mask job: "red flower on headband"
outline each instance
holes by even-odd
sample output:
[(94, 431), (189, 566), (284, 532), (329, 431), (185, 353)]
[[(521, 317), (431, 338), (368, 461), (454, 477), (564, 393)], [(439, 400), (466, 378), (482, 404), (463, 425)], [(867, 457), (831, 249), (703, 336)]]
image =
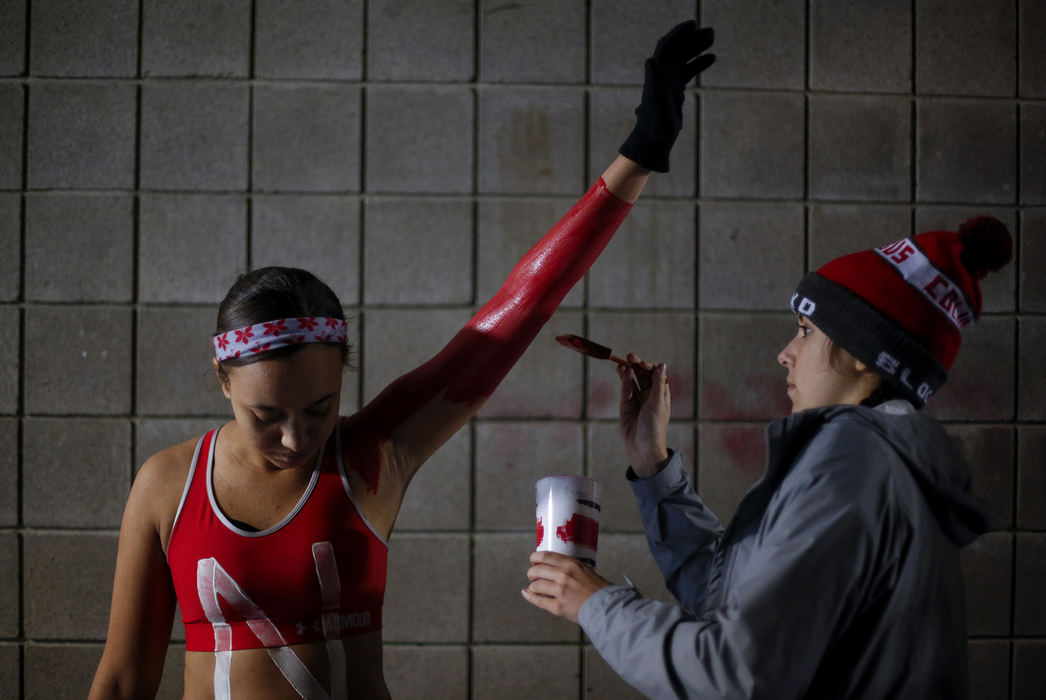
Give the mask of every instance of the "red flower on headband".
[(260, 353), (269, 350), (272, 345), (272, 342), (259, 346), (250, 348), (251, 352), (256, 353)]
[(300, 317), (297, 319), (299, 326), (299, 330), (311, 331), (317, 326), (317, 322), (314, 317)]
[(225, 350), (228, 345), (227, 333), (224, 333), (216, 337), (216, 342), (221, 350)]
[(255, 337), (252, 330), (253, 326), (247, 326), (247, 327), (233, 331), (236, 335), (236, 342), (246, 344), (250, 338)]
[(263, 323), (266, 330), (262, 335), (272, 335), (278, 338), (281, 332), (287, 330), (286, 325), (286, 320), (281, 319), (276, 321)]
[(286, 342), (290, 345), (296, 345), (305, 343), (307, 337), (303, 335), (297, 335), (289, 338)]
[(340, 319), (327, 318), (325, 324), (328, 328), (337, 328), (340, 323), (341, 323)]

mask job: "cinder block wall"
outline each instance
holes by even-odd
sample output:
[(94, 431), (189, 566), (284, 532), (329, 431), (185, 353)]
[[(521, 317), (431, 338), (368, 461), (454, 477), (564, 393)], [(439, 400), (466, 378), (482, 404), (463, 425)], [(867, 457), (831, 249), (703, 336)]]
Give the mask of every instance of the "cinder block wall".
[[(673, 394), (672, 442), (685, 451), (701, 491), (724, 519), (762, 468), (764, 423), (788, 410), (777, 352), (792, 330), (786, 303), (796, 280), (831, 257), (933, 227), (951, 229), (976, 212), (1007, 221), (1018, 242), (1014, 264), (985, 283), (986, 317), (968, 332), (950, 383), (929, 409), (946, 422), (970, 458), (977, 493), (990, 506), (996, 529), (965, 551), (974, 698), (1038, 698), (1046, 678), (1046, 370), (1046, 281), (1046, 5), (1038, 0), (720, 0), (684, 1), (306, 0), (6, 0), (0, 11), (0, 696), (82, 698), (104, 641), (119, 519), (135, 468), (150, 454), (228, 419), (228, 409), (209, 372), (209, 341), (217, 302), (239, 271), (274, 263), (308, 267), (330, 282), (352, 314), (357, 371), (347, 375), (343, 410), (351, 412), (395, 377), (434, 353), (497, 287), (514, 261), (598, 176), (631, 126), (645, 59), (659, 35), (687, 16), (716, 26), (718, 62), (691, 93), (670, 175), (656, 177), (612, 244), (478, 418), (433, 458), (413, 484), (392, 542), (386, 614), (386, 674), (397, 698), (634, 698), (571, 626), (527, 606), (519, 596), (533, 535), (532, 482), (540, 475), (581, 470), (607, 480), (599, 570), (614, 580), (626, 573), (647, 593), (665, 598), (622, 477), (624, 460), (615, 429), (615, 371), (557, 347), (554, 334), (574, 332), (669, 363)], [(162, 697), (180, 697), (180, 630), (175, 630)]]

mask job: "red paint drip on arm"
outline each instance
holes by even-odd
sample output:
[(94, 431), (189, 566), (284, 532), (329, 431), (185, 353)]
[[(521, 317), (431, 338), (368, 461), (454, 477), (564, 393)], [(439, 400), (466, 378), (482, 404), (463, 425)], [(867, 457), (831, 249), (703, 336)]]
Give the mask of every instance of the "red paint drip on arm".
[(434, 358), (394, 382), (351, 419), (349, 462), (361, 475), (370, 491), (376, 491), (380, 474), (380, 444), (423, 405), (440, 395), (452, 403), (475, 404), (474, 411), (491, 395), (571, 289), (596, 260), (633, 206), (614, 196), (601, 178), (515, 266), (502, 286), (494, 295)]

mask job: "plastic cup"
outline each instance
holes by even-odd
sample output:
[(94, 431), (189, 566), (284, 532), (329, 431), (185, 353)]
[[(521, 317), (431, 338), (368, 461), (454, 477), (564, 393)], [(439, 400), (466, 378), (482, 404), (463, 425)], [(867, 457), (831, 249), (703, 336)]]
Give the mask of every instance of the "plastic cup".
[(580, 475), (558, 475), (541, 478), (535, 483), (536, 497), (536, 538), (538, 551), (553, 551), (577, 558), (593, 567), (596, 563), (602, 483), (597, 479)]

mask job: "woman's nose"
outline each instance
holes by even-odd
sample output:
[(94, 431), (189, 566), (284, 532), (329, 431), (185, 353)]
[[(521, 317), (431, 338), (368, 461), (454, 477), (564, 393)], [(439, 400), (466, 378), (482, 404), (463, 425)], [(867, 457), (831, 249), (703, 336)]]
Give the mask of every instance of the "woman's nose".
[(290, 421), (283, 427), (281, 444), (289, 450), (298, 452), (305, 446), (306, 440), (305, 428), (301, 423), (294, 421)]
[(790, 353), (791, 341), (777, 354), (777, 360), (780, 365), (784, 367), (790, 367), (791, 363), (791, 357)]

